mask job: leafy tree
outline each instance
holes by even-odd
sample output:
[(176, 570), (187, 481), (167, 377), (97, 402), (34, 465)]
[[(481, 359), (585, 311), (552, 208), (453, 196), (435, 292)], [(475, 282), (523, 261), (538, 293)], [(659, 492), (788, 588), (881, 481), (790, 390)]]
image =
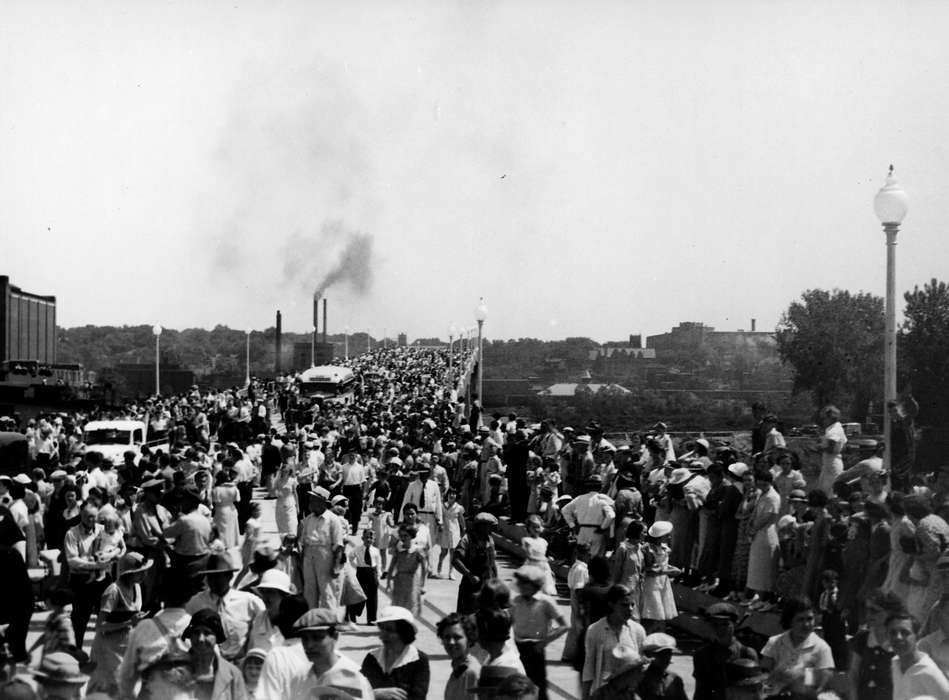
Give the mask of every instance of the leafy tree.
[(949, 284), (933, 279), (921, 289), (917, 286), (903, 296), (906, 302), (904, 315), (905, 319), (901, 329), (900, 360), (904, 366), (915, 397), (920, 405), (920, 421), (930, 425), (944, 425), (949, 419)]
[(851, 294), (848, 290), (805, 290), (800, 300), (792, 303), (782, 317), (776, 332), (779, 356), (793, 369), (793, 392), (810, 391), (817, 406), (834, 402), (844, 410), (848, 407), (852, 419), (861, 421), (866, 418), (871, 398), (882, 394), (883, 362), (884, 307), (882, 298), (866, 293)]

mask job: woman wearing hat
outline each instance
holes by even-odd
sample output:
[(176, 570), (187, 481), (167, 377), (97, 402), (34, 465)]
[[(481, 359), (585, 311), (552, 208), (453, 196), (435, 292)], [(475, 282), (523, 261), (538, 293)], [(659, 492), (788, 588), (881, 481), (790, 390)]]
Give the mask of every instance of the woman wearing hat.
[(376, 621), (382, 646), (370, 652), (363, 661), (361, 671), (372, 686), (376, 700), (425, 700), (429, 691), (430, 675), (429, 660), (426, 654), (417, 649), (414, 643), (417, 633), (417, 624), (410, 610), (397, 606), (391, 606), (382, 610)]
[(247, 700), (248, 696), (241, 671), (234, 665), (223, 658), (218, 651), (217, 645), (225, 641), (225, 635), (221, 619), (217, 612), (212, 609), (201, 609), (194, 614), (182, 637), (190, 643), (188, 654), (189, 665), (192, 675), (194, 697), (212, 700)]
[(143, 616), (141, 584), (152, 563), (139, 553), (130, 551), (119, 559), (117, 580), (107, 587), (101, 598), (95, 637), (93, 641), (90, 658), (96, 665), (90, 681), (88, 692), (97, 691), (115, 695), (118, 690), (116, 672), (126, 651), (130, 631)]

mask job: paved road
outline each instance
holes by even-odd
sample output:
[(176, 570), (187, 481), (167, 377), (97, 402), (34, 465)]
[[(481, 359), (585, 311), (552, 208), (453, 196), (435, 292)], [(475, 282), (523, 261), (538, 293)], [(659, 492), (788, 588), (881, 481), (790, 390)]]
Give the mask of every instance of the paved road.
[[(439, 699), (450, 674), (450, 663), (435, 633), (435, 626), (440, 619), (455, 610), (458, 581), (457, 571), (454, 579), (429, 579), (423, 598), (423, 612), (417, 646), (431, 658), (431, 682), (429, 696), (432, 700)], [(549, 692), (552, 697), (574, 700), (580, 696), (578, 674), (568, 665), (560, 661), (564, 640), (562, 636), (548, 648), (548, 671)], [(367, 652), (378, 645), (375, 626), (360, 624), (355, 632), (342, 633), (339, 646), (340, 651), (360, 663)], [(262, 497), (264, 491), (258, 490), (257, 495), (261, 510), (261, 521), (264, 534), (277, 534), (274, 507), (275, 501)], [(691, 656), (682, 654), (674, 657), (671, 668), (683, 678), (689, 697), (694, 691)], [(514, 589), (513, 572), (521, 563), (499, 552), (499, 576)], [(42, 612), (33, 616), (27, 642), (28, 647), (36, 640), (42, 631), (48, 613)], [(565, 619), (569, 620), (570, 610), (565, 587), (560, 585), (560, 595), (556, 600), (558, 608)], [(90, 622), (83, 649), (89, 653), (95, 630), (95, 617)], [(388, 596), (380, 589), (379, 609), (390, 603)], [(33, 656), (33, 663), (38, 665), (40, 658), (38, 649)]]
[[(423, 613), (416, 645), (431, 658), (431, 681), (429, 697), (434, 700), (440, 697), (450, 674), (450, 663), (435, 633), (435, 626), (440, 619), (455, 610), (458, 580), (456, 571), (454, 580), (444, 579), (428, 579), (423, 599)], [(549, 646), (548, 653), (548, 690), (552, 697), (574, 700), (580, 696), (578, 674), (568, 665), (560, 661), (565, 637), (561, 637)], [(374, 628), (360, 623), (356, 632), (341, 634), (339, 649), (359, 663), (367, 652), (378, 645)], [(691, 656), (678, 655), (673, 658), (672, 669), (682, 677), (689, 697), (694, 693)], [(265, 533), (276, 533), (274, 513), (274, 501), (265, 499), (260, 501), (262, 526)], [(514, 588), (513, 571), (521, 564), (500, 553), (499, 558), (499, 577)], [(569, 600), (565, 597), (566, 588), (561, 586), (560, 595), (556, 600), (558, 608), (565, 619), (569, 620), (570, 614)], [(389, 603), (388, 596), (380, 589), (380, 609)]]

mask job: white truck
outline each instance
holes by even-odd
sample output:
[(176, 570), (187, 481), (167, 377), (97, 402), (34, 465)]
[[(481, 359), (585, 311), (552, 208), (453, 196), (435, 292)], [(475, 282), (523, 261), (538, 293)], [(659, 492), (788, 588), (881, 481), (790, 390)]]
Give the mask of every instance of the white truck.
[(135, 453), (134, 462), (137, 464), (141, 456), (141, 448), (146, 445), (154, 451), (159, 449), (166, 453), (169, 453), (169, 444), (166, 438), (147, 441), (147, 423), (140, 420), (107, 420), (103, 421), (91, 421), (83, 427), (83, 440), (87, 452), (97, 452), (117, 465), (124, 462), (124, 452), (131, 451)]

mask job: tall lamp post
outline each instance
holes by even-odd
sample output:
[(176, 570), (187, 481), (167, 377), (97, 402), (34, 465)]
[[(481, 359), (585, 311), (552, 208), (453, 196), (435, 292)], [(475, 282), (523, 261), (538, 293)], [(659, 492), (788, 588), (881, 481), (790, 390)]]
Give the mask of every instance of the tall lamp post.
[(250, 339), (252, 331), (251, 329), (246, 329), (245, 360), (246, 373), (245, 374), (245, 386), (249, 387), (251, 382), (250, 373)]
[(350, 328), (347, 324), (344, 328), (344, 359), (348, 361), (348, 336), (352, 330)]
[(159, 324), (154, 325), (152, 330), (155, 337), (155, 395), (160, 396), (160, 371), (159, 367), (160, 357), (160, 336), (163, 329)]
[(477, 349), (478, 357), (478, 398), (482, 406), (484, 401), (483, 394), (483, 376), (484, 372), (483, 351), (483, 325), (487, 318), (488, 310), (485, 304), (483, 297), (481, 297), (478, 306), (475, 311), (475, 320), (477, 321), (478, 341)]
[(452, 369), (453, 361), (453, 353), (454, 345), (453, 347), (454, 338), (456, 331), (454, 323), (450, 323), (448, 330), (449, 343), (448, 362), (449, 378), (451, 378)]
[(897, 394), (896, 359), (896, 341), (895, 274), (895, 251), (897, 234), (901, 223), (908, 211), (908, 196), (896, 180), (891, 164), (885, 184), (876, 195), (873, 202), (875, 214), (882, 224), (886, 238), (886, 298), (885, 302), (884, 403), (883, 409), (885, 450), (884, 455), (884, 469), (889, 474), (892, 466), (892, 422), (888, 403), (896, 400)]

